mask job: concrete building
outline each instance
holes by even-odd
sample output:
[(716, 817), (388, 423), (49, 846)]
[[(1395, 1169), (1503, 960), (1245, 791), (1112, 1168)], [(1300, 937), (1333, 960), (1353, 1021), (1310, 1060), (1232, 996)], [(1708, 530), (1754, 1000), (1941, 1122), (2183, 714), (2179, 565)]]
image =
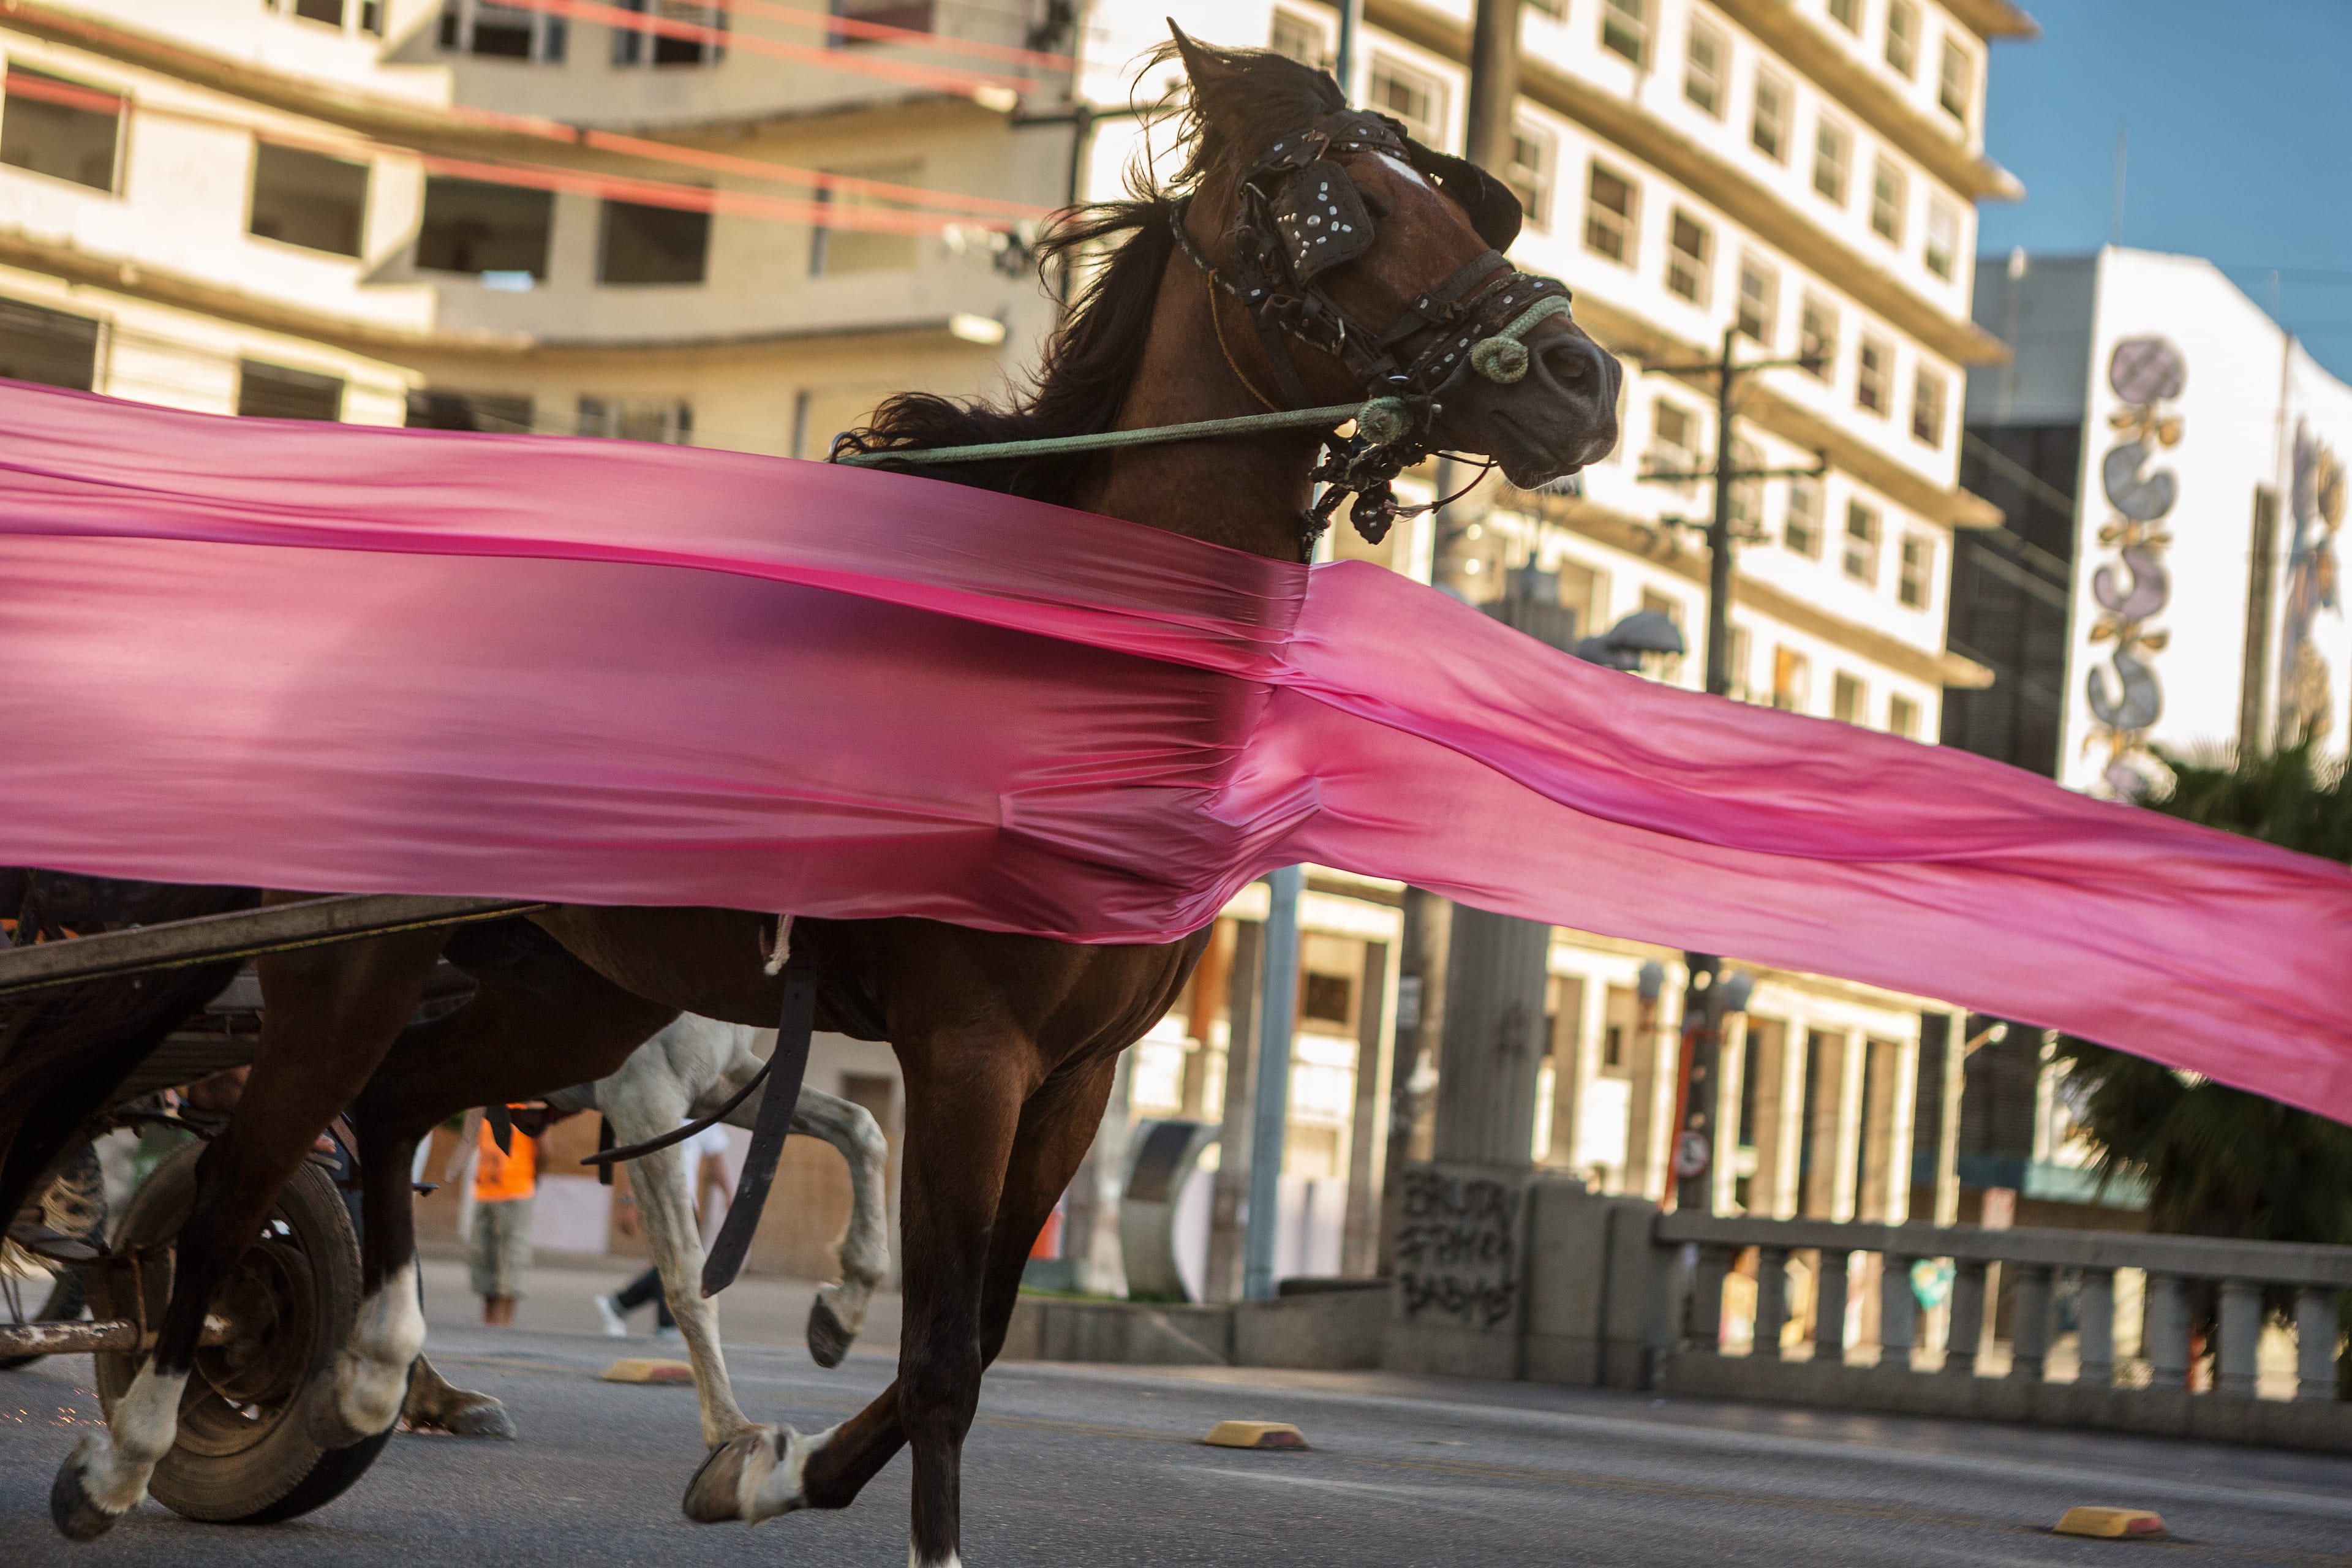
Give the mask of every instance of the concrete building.
[[(0, 18), (0, 371), (208, 411), (632, 437), (809, 457), (891, 390), (983, 391), (1025, 368), (1054, 315), (1025, 264), (1027, 225), (1070, 197), (1110, 195), (1142, 145), (1130, 73), (1171, 7), (935, 0), (843, 0), (826, 16), (757, 0), (21, 0)], [(1629, 363), (1622, 447), (1572, 495), (1484, 489), (1446, 518), (1469, 542), (1444, 584), (1472, 599), (1538, 598), (1578, 633), (1653, 607), (1698, 637), (1706, 559), (1675, 523), (1705, 513), (1707, 488), (1642, 478), (1705, 465), (1716, 444), (1711, 382), (1641, 369), (1708, 358), (1733, 327), (1747, 355), (1821, 360), (1750, 377), (1740, 403), (1741, 440), (1768, 467), (1828, 462), (1824, 478), (1744, 490), (1733, 660), (1742, 698), (1930, 740), (1946, 721), (1946, 692), (1986, 679), (1943, 635), (1956, 542), (2000, 515), (1958, 482), (1960, 375), (2000, 351), (1969, 313), (1975, 202), (2017, 194), (1981, 150), (1987, 40), (2032, 30), (2009, 0), (1529, 0), (1514, 181), (1530, 211), (1515, 258), (1571, 283), (1580, 321)], [(1718, 1163), (1718, 1202), (1762, 1212), (1894, 1215), (1906, 1201), (1923, 1001), (1807, 976), (1767, 973), (1727, 1052), (1725, 1095), (1736, 1153)], [(1396, 1063), (1401, 889), (1314, 870), (1308, 883), (1282, 1272), (1371, 1269), (1393, 1090), (1425, 1091), (1429, 1064)], [(1675, 1098), (1680, 954), (1557, 932), (1531, 1153), (1618, 1192), (1662, 1193)], [(1192, 994), (1131, 1057), (1128, 1114), (1246, 1123), (1258, 889), (1231, 909)], [(1469, 24), (1465, 1), (1370, 0), (1349, 91), (1446, 150), (1461, 149)], [(1195, 36), (1330, 61), (1338, 12), (1312, 0), (1188, 0), (1171, 12)], [(1101, 1255), (1122, 1163), (1123, 1118), (1074, 1199), (1072, 1251)], [(1427, 519), (1364, 554), (1426, 580), (1439, 552)], [(1235, 1206), (1194, 1204), (1228, 1245), (1202, 1268), (1227, 1286)], [(841, 1045), (840, 1075), (888, 1075), (888, 1053)], [(1653, 674), (1696, 686), (1697, 658)]]

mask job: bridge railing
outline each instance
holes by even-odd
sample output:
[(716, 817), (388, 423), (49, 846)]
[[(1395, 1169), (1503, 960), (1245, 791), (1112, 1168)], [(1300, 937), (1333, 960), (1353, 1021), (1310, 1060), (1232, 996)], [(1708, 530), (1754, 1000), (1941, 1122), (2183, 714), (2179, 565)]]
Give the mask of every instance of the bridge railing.
[[(2337, 1403), (2338, 1294), (2352, 1288), (2352, 1248), (2139, 1234), (1778, 1220), (1671, 1214), (1655, 1220), (1654, 1244), (1681, 1265), (1664, 1269), (1664, 1382), (1689, 1392), (1759, 1394), (1933, 1412), (1944, 1411), (2227, 1435), (2321, 1424), (2352, 1436), (2352, 1406)], [(2295, 1347), (2294, 1384), (2287, 1400), (2262, 1398), (2257, 1360), (2271, 1307), (2284, 1307)], [(1950, 1263), (1940, 1365), (1925, 1350), (1912, 1267), (1923, 1259)], [(1725, 1342), (1725, 1289), (1748, 1249), (1755, 1249), (1753, 1335), (1744, 1357)], [(1789, 1354), (1789, 1262), (1810, 1253), (1815, 1301), (1810, 1356)], [(1996, 1266), (2008, 1277), (2009, 1365), (1997, 1378), (1979, 1366)], [(2128, 1269), (2145, 1278), (2137, 1367), (2118, 1355), (2117, 1274)], [(1847, 1342), (1850, 1284), (1857, 1269), (1876, 1279), (1876, 1357)], [(2212, 1310), (2212, 1377), (2191, 1408), (2192, 1336), (2200, 1303)], [(2053, 1375), (2060, 1285), (2070, 1286), (2076, 1334), (2072, 1379)], [(2309, 1405), (2300, 1416), (2251, 1406)]]

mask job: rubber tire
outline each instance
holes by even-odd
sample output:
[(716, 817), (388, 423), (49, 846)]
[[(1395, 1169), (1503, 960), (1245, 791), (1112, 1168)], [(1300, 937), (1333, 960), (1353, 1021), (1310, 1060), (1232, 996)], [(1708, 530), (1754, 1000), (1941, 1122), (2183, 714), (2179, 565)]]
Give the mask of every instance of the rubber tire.
[[(389, 1431), (341, 1449), (322, 1449), (310, 1439), (301, 1407), (352, 1334), (362, 1294), (358, 1243), (341, 1197), (324, 1171), (305, 1161), (281, 1192), (269, 1216), (287, 1225), (311, 1270), (311, 1352), (306, 1372), (283, 1414), (258, 1441), (232, 1454), (209, 1454), (190, 1448), (185, 1436), (158, 1464), (149, 1485), (152, 1497), (185, 1517), (211, 1522), (266, 1524), (297, 1517), (326, 1504), (358, 1480), (386, 1446)], [(134, 1194), (114, 1239), (118, 1250), (176, 1236), (192, 1205), (202, 1145), (191, 1145), (163, 1161)], [(120, 1353), (96, 1356), (98, 1391), (109, 1415), (144, 1357)], [(151, 1300), (163, 1293), (159, 1277), (151, 1282)]]

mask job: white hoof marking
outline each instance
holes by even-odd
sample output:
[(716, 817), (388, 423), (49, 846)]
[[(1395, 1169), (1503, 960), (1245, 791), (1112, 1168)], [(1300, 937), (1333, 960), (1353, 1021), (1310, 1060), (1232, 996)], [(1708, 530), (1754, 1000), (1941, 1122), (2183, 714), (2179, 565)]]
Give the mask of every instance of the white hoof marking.
[(739, 1513), (748, 1525), (806, 1507), (803, 1480), (808, 1459), (831, 1441), (839, 1426), (805, 1437), (788, 1426), (782, 1431), (782, 1453), (765, 1444), (741, 1471), (738, 1487)]
[(170, 1450), (176, 1437), (177, 1415), (187, 1374), (157, 1376), (150, 1361), (135, 1376), (131, 1387), (116, 1404), (105, 1432), (85, 1436), (69, 1462), (79, 1465), (82, 1489), (94, 1505), (110, 1514), (123, 1514), (146, 1498), (148, 1482), (156, 1463)]
[(413, 1260), (387, 1279), (362, 1301), (350, 1345), (338, 1354), (334, 1375), (337, 1410), (350, 1430), (364, 1437), (387, 1430), (399, 1416), (405, 1396), (408, 1373), (425, 1340), (425, 1326), (417, 1303), (416, 1263)]

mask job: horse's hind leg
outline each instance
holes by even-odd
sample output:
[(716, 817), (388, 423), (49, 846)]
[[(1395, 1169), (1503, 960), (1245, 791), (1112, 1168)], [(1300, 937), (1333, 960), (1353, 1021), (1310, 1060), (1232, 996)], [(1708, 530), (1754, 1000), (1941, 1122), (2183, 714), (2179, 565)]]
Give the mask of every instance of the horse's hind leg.
[(852, 1184), (852, 1206), (848, 1225), (838, 1247), (842, 1280), (821, 1287), (812, 1306), (806, 1337), (813, 1358), (823, 1367), (837, 1366), (860, 1331), (874, 1294), (887, 1280), (888, 1259), (887, 1202), (887, 1142), (871, 1113), (856, 1103), (803, 1086), (795, 1108), (792, 1129), (820, 1137), (839, 1150), (847, 1165)]
[(362, 1306), (352, 1342), (339, 1352), (335, 1370), (310, 1407), (310, 1431), (324, 1447), (344, 1446), (388, 1428), (401, 1413), (409, 1371), (422, 1346), (409, 1171), (416, 1141), (445, 1117), (471, 1106), (531, 1100), (614, 1068), (675, 1014), (616, 988), (541, 936), (496, 947), (494, 960), (459, 959), (478, 978), (476, 996), (452, 1014), (405, 1030), (354, 1103), (366, 1205)]
[(108, 1431), (85, 1437), (61, 1468), (50, 1496), (53, 1521), (69, 1539), (92, 1540), (144, 1498), (152, 1469), (176, 1440), (179, 1407), (213, 1292), (253, 1240), (281, 1187), (308, 1155), (318, 1134), (362, 1087), (414, 1008), (446, 933), (429, 930), (263, 960), (265, 1024), (252, 1074), (232, 1124), (202, 1155), (190, 1217), (179, 1234), (172, 1291), (154, 1349), (112, 1411)]

